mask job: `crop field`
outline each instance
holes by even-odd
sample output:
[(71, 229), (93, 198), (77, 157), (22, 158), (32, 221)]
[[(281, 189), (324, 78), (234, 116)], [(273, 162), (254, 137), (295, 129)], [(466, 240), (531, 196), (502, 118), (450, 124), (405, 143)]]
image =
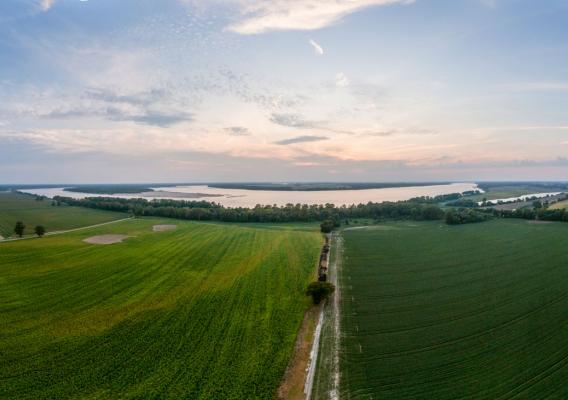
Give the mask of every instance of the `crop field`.
[[(0, 243), (0, 399), (273, 399), (294, 348), (296, 335), (310, 300), (304, 294), (307, 284), (313, 279), (322, 239), (316, 227), (287, 225), (266, 227), (187, 222), (155, 219), (138, 219), (40, 239)], [(124, 242), (108, 245), (88, 244), (82, 241), (95, 235), (128, 235)], [(176, 224), (176, 229), (154, 233), (153, 226), (160, 224)]]
[(567, 399), (568, 393), (568, 223), (538, 223), (516, 220), (497, 220), (489, 222), (451, 227), (437, 223), (393, 223), (362, 229), (344, 231), (344, 253), (341, 280), (342, 317), (341, 384), (342, 399)]
[(33, 230), (36, 225), (44, 225), (48, 232), (71, 229), (86, 226), (107, 222), (119, 219), (126, 218), (126, 214), (107, 211), (65, 206), (52, 206), (50, 200), (36, 201), (33, 196), (16, 193), (6, 193), (0, 193), (0, 235), (7, 237), (13, 235), (13, 230), (17, 221), (22, 221), (26, 226), (25, 235), (33, 235)]
[(568, 200), (563, 200), (555, 203), (551, 204), (549, 208), (552, 209), (564, 209), (568, 208)]

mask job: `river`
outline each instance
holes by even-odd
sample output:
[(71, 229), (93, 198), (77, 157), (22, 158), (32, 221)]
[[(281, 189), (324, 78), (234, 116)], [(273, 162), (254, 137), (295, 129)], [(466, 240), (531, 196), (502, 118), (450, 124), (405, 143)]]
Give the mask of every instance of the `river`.
[(305, 191), (273, 191), (213, 188), (203, 185), (167, 187), (153, 187), (155, 192), (149, 192), (138, 194), (128, 194), (100, 195), (66, 191), (62, 188), (27, 189), (20, 191), (37, 195), (43, 195), (48, 197), (61, 196), (76, 198), (95, 197), (144, 198), (149, 199), (202, 200), (216, 202), (227, 207), (253, 207), (259, 204), (265, 205), (308, 204), (322, 204), (331, 203), (337, 206), (372, 202), (395, 201), (407, 200), (414, 197), (425, 196), (433, 196), (479, 189), (475, 183), (451, 183), (453, 184), (392, 188), (353, 190)]

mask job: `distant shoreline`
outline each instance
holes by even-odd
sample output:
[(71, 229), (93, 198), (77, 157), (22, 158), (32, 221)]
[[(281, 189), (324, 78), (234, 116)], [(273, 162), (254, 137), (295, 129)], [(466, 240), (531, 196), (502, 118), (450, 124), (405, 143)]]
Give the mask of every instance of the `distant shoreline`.
[(392, 188), (415, 187), (449, 185), (453, 182), (422, 182), (418, 183), (414, 182), (382, 183), (319, 183), (315, 182), (313, 183), (233, 183), (207, 184), (207, 187), (223, 189), (235, 189), (265, 191), (327, 191), (350, 190), (358, 190), (379, 189)]

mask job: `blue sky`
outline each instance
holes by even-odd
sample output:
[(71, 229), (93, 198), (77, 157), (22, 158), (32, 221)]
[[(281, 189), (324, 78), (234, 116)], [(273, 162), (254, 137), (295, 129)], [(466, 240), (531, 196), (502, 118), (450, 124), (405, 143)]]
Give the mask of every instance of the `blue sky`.
[(568, 3), (562, 0), (295, 0), (1, 0), (0, 11), (0, 183), (262, 181), (321, 180), (330, 181), (541, 180), (568, 179)]

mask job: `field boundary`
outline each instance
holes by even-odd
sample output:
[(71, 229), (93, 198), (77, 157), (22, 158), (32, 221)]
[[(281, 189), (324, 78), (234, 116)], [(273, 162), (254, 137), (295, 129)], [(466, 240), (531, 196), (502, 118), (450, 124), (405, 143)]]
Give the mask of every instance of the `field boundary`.
[(316, 367), (317, 366), (318, 356), (320, 345), (321, 332), (324, 320), (324, 311), (323, 306), (320, 311), (317, 325), (315, 330), (314, 337), (310, 354), (309, 364), (308, 364), (306, 380), (304, 389), (305, 399), (310, 400), (312, 395), (313, 385)]
[[(116, 223), (128, 220), (134, 219), (134, 217), (129, 217), (116, 220), (82, 227), (65, 230), (49, 232), (44, 235), (45, 237), (50, 236), (54, 236), (67, 233), (98, 227)], [(27, 237), (18, 238), (0, 239), (0, 243), (11, 242), (15, 241), (35, 239), (41, 238), (37, 236), (25, 236)]]
[(318, 359), (314, 361), (314, 366), (315, 370), (309, 399), (318, 400), (338, 400), (340, 397), (340, 359), (339, 354), (341, 338), (340, 325), (340, 304), (341, 298), (340, 273), (342, 254), (342, 238), (340, 233), (332, 233), (331, 237), (329, 261), (328, 281), (333, 284), (336, 288), (335, 292), (325, 304), (322, 311), (323, 318), (319, 346)]

